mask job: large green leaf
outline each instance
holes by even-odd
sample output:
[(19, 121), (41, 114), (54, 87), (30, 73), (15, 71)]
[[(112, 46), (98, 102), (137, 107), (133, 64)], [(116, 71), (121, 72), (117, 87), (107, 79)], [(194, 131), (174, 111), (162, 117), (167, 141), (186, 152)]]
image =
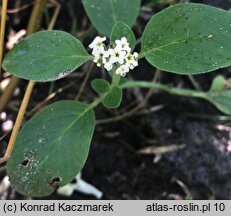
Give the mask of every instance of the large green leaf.
[(125, 23), (117, 22), (113, 27), (110, 37), (110, 40), (111, 44), (115, 43), (115, 42), (118, 38), (119, 40), (123, 37), (127, 37), (126, 38), (132, 50), (135, 48), (136, 39), (134, 34), (130, 27), (126, 24)]
[(35, 196), (39, 197), (48, 195), (54, 191), (57, 186), (63, 186), (72, 181), (77, 173), (81, 170), (86, 160), (95, 125), (95, 119), (94, 114), (90, 107), (82, 103), (75, 101), (60, 101), (48, 106), (32, 118), (22, 129), (16, 141), (14, 150), (7, 164), (7, 171), (12, 185), (18, 192), (28, 196)]
[(82, 0), (86, 12), (92, 23), (97, 29), (99, 31), (103, 33), (107, 36), (109, 37), (112, 30), (113, 25), (118, 22), (122, 22), (127, 24), (127, 25), (131, 27), (135, 22), (139, 12), (141, 0)]
[(47, 81), (56, 80), (61, 78), (67, 75), (84, 63), (92, 58), (86, 51), (82, 45), (81, 42), (69, 34), (62, 31), (55, 31), (41, 31), (27, 37), (16, 45), (8, 54), (4, 60), (3, 67), (6, 71), (10, 72), (16, 76), (22, 78), (30, 80), (41, 81)]
[(176, 4), (178, 5), (166, 9), (154, 16), (147, 25), (142, 37), (142, 48), (141, 57), (143, 56), (153, 65), (162, 70), (182, 74), (196, 74), (213, 70), (231, 65), (231, 12), (200, 4)]

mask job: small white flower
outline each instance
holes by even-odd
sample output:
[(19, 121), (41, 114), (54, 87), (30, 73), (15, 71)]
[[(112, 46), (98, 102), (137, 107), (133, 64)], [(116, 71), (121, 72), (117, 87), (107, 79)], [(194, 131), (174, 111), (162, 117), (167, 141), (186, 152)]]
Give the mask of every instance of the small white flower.
[(124, 51), (119, 50), (115, 49), (110, 49), (108, 50), (109, 52), (111, 57), (110, 58), (110, 62), (112, 63), (116, 63), (118, 62), (119, 64), (123, 64), (125, 60), (126, 52)]
[(134, 51), (133, 56), (135, 59), (136, 61), (138, 58), (138, 54), (139, 53), (135, 52)]
[(106, 39), (106, 37), (102, 37), (104, 38), (97, 36), (89, 46), (89, 48), (94, 49), (98, 49), (98, 48), (103, 46), (104, 44), (103, 43)]
[(114, 65), (110, 63), (112, 62), (106, 62), (104, 65), (105, 69), (108, 71), (112, 70), (113, 66)]
[(109, 53), (109, 51), (105, 51), (103, 56), (102, 59), (102, 63), (104, 64), (104, 68), (108, 71), (110, 71), (113, 67), (114, 62), (111, 61), (110, 51)]
[(134, 69), (137, 65), (138, 67), (138, 60), (137, 62), (138, 54), (139, 53), (134, 52), (133, 54), (129, 53), (126, 55), (125, 60), (126, 58), (126, 63), (130, 69)]
[(122, 65), (116, 70), (116, 74), (120, 75), (120, 76), (124, 77), (127, 75), (125, 74), (129, 72), (129, 67), (125, 64), (126, 65)]
[(118, 50), (123, 50), (129, 53), (130, 53), (131, 49), (128, 42), (127, 43), (127, 39), (124, 37), (122, 37), (121, 40), (117, 40), (115, 41), (116, 45), (115, 49)]
[(93, 50), (92, 55), (93, 53), (94, 59), (93, 61), (98, 64), (96, 65), (98, 66), (99, 63), (101, 67), (100, 60), (101, 62), (104, 55), (105, 52), (104, 47), (102, 47), (97, 50)]
[(103, 64), (106, 64), (104, 63), (109, 62), (110, 58), (109, 59), (110, 55), (109, 51), (105, 51), (103, 56), (102, 59)]
[(104, 46), (102, 46), (96, 49), (93, 49), (92, 54), (94, 56), (104, 55), (105, 51), (106, 53)]

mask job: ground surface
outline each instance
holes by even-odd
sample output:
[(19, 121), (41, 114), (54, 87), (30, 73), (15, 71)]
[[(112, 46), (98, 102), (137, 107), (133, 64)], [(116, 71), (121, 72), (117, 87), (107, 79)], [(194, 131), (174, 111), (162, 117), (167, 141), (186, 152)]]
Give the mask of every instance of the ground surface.
[[(89, 156), (82, 173), (84, 179), (99, 188), (104, 194), (103, 199), (231, 199), (231, 132), (230, 121), (223, 121), (213, 117), (222, 115), (213, 106), (202, 100), (180, 97), (154, 91), (146, 106), (135, 115), (118, 122), (101, 125), (97, 125), (94, 135)], [(72, 28), (71, 19), (76, 18), (81, 31), (89, 25), (82, 8), (80, 1), (70, 1), (66, 3), (62, 1), (62, 9), (55, 28), (68, 31)], [(21, 81), (15, 95), (6, 110), (6, 117), (2, 116), (0, 122), (2, 135), (14, 120), (26, 85), (26, 81)], [(97, 119), (107, 118), (124, 112), (126, 107), (132, 104), (134, 100), (142, 100), (148, 91), (136, 90), (135, 93), (131, 91), (124, 93), (122, 108), (115, 111), (109, 112), (101, 106), (97, 108), (96, 113)], [(74, 79), (76, 83), (56, 96), (51, 102), (63, 99), (73, 99), (77, 95), (79, 87), (82, 82), (83, 78), (76, 77), (75, 74), (54, 83), (54, 91), (67, 85)], [(30, 110), (46, 98), (52, 86), (48, 84), (38, 84), (34, 90), (28, 110)], [(10, 15), (8, 25), (12, 27), (17, 31), (25, 27), (31, 9), (29, 8), (17, 14)], [(187, 88), (193, 88), (188, 78), (183, 76), (177, 76), (162, 72), (159, 77), (160, 82), (183, 86)], [(231, 70), (227, 68), (207, 74), (194, 77), (204, 90), (208, 89), (213, 78), (218, 74), (222, 74), (227, 77)], [(161, 155), (157, 154), (142, 155), (136, 152), (140, 149), (150, 146), (155, 147), (163, 147), (168, 150), (174, 145), (178, 147), (184, 145), (184, 147)], [(141, 70), (133, 71), (133, 78), (151, 80), (155, 70), (144, 61), (140, 63)], [(151, 12), (142, 12), (134, 29), (139, 38), (146, 21), (164, 5), (153, 7)], [(219, 1), (206, 0), (202, 1), (194, 1), (219, 7), (227, 10), (231, 8), (231, 1), (227, 0)], [(27, 199), (10, 188), (0, 194), (0, 199)], [(90, 101), (94, 96), (88, 84), (80, 100)], [(75, 193), (68, 199), (94, 199), (94, 197)], [(1, 152), (3, 153), (9, 138), (8, 134), (1, 142)], [(67, 199), (55, 193), (45, 199)], [(162, 109), (155, 112), (149, 111), (154, 107), (162, 104)], [(103, 76), (98, 70), (94, 72), (90, 78)], [(0, 180), (7, 174), (3, 166), (0, 172)], [(94, 37), (92, 36), (83, 41), (87, 44)], [(10, 7), (15, 6), (12, 0)], [(46, 12), (51, 14), (51, 8)], [(44, 29), (47, 24), (44, 20)]]

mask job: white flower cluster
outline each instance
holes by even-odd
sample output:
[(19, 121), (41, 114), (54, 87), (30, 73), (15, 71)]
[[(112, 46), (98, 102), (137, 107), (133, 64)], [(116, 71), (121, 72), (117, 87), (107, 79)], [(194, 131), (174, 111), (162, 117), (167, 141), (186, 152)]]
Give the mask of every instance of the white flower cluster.
[(111, 69), (114, 68), (116, 69), (116, 74), (118, 74), (124, 78), (131, 68), (131, 70), (138, 66), (138, 54), (137, 52), (131, 53), (131, 49), (127, 40), (125, 37), (122, 37), (121, 40), (117, 40), (116, 39), (114, 48), (110, 47), (107, 51), (105, 44), (102, 42), (106, 41), (106, 37), (101, 37), (97, 36), (89, 46), (92, 50), (93, 48), (92, 55), (94, 56), (94, 60), (93, 61), (100, 67), (102, 64), (107, 71), (113, 70)]

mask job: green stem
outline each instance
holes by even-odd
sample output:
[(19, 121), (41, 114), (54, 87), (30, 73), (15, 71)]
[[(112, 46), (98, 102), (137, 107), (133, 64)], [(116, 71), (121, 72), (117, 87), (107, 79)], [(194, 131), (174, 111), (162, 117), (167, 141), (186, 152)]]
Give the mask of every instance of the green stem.
[(105, 96), (102, 96), (98, 98), (91, 103), (89, 104), (88, 108), (89, 110), (93, 109), (99, 105), (102, 101), (104, 97)]
[(171, 87), (167, 85), (162, 84), (154, 82), (138, 81), (130, 81), (125, 83), (120, 86), (122, 88), (142, 87), (145, 88), (153, 88), (155, 89), (162, 90), (171, 94), (174, 94), (183, 96), (187, 96), (201, 98), (207, 99), (207, 97), (205, 93), (203, 92), (193, 90), (183, 89), (172, 87)]
[(114, 70), (113, 72), (113, 76), (112, 80), (111, 87), (116, 86), (118, 86), (120, 81), (120, 77), (121, 79), (120, 75), (116, 74)]

